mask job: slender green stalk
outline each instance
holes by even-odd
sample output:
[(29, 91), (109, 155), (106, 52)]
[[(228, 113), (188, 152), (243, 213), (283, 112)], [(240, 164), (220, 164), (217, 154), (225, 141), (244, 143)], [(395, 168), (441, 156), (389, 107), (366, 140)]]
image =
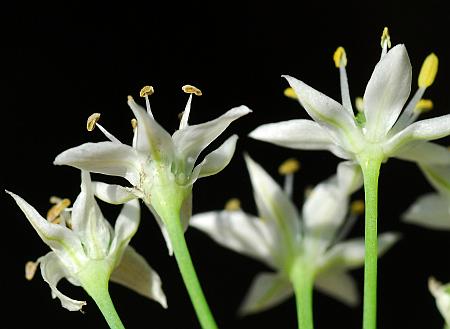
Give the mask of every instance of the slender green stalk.
[(296, 261), (293, 266), (290, 273), (290, 279), (293, 285), (296, 299), (296, 303), (298, 323), (298, 329), (314, 329), (313, 314), (313, 309), (312, 300), (313, 296), (314, 274), (310, 269), (305, 262)]
[(381, 163), (379, 159), (370, 159), (360, 162), (364, 178), (365, 204), (365, 256), (364, 279), (364, 294), (363, 317), (363, 329), (376, 329), (377, 311), (377, 264), (378, 252), (377, 229), (378, 186), (378, 180)]
[(166, 226), (170, 240), (171, 241), (175, 257), (185, 285), (187, 289), (201, 326), (204, 329), (217, 329), (217, 326), (207, 303), (201, 287), (194, 267), (191, 258), (185, 239), (184, 232), (179, 215), (169, 218), (165, 218)]

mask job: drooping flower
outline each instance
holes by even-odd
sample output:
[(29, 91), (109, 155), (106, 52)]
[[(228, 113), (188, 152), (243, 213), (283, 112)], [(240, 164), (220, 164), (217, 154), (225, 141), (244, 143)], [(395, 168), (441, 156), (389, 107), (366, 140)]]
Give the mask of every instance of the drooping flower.
[(140, 208), (137, 200), (132, 200), (124, 204), (113, 228), (103, 216), (94, 196), (89, 173), (82, 170), (81, 191), (71, 209), (67, 208), (71, 202), (67, 199), (55, 200), (56, 204), (50, 210), (45, 218), (40, 215), (37, 210), (19, 196), (11, 192), (7, 191), (14, 199), (40, 237), (53, 250), (40, 258), (35, 262), (28, 262), (26, 266), (26, 279), (32, 279), (39, 264), (42, 276), (50, 286), (53, 298), (59, 298), (63, 307), (71, 311), (80, 310), (86, 303), (68, 297), (58, 290), (57, 285), (60, 280), (64, 278), (74, 285), (81, 286), (95, 299), (92, 293), (92, 287), (107, 289), (109, 280), (123, 285), (148, 298), (155, 300), (163, 306), (167, 308), (166, 299), (161, 287), (161, 281), (157, 273), (150, 267), (145, 258), (135, 251), (129, 244), (138, 227), (140, 219)]
[(444, 318), (446, 323), (446, 327), (444, 329), (450, 328), (450, 283), (446, 284), (443, 284), (431, 277), (428, 283), (430, 291), (435, 298), (437, 307), (440, 312)]
[(304, 83), (290, 76), (284, 76), (292, 88), (288, 93), (291, 97), (293, 90), (299, 101), (314, 121), (301, 119), (262, 125), (250, 133), (250, 137), (282, 146), (296, 149), (327, 150), (344, 159), (351, 159), (363, 162), (369, 158), (375, 158), (384, 161), (391, 157), (414, 161), (445, 164), (450, 164), (450, 152), (443, 147), (429, 141), (450, 135), (450, 114), (415, 122), (420, 112), (418, 110), (424, 92), (434, 81), (439, 61), (435, 54), (430, 54), (424, 61), (418, 80), (418, 89), (405, 108), (404, 106), (410, 94), (412, 71), (410, 61), (404, 45), (398, 45), (389, 50), (391, 40), (385, 28), (382, 38), (382, 54), (366, 87), (363, 99), (359, 101), (358, 108), (364, 110), (355, 115), (350, 98), (346, 71), (347, 57), (344, 49), (340, 47), (335, 51), (334, 60), (340, 72), (340, 79), (342, 103), (339, 103)]
[(192, 185), (199, 178), (216, 174), (226, 167), (233, 156), (237, 140), (237, 135), (231, 136), (218, 148), (205, 156), (201, 163), (195, 164), (201, 152), (227, 128), (231, 122), (251, 112), (246, 106), (240, 106), (232, 109), (216, 119), (202, 124), (189, 125), (188, 120), (191, 107), (192, 95), (202, 95), (201, 90), (187, 84), (183, 90), (190, 95), (181, 119), (179, 128), (172, 136), (157, 123), (152, 113), (148, 96), (153, 93), (153, 88), (149, 86), (144, 87), (139, 94), (146, 99), (147, 111), (137, 104), (130, 95), (128, 103), (136, 119), (133, 120), (134, 134), (132, 146), (123, 144), (105, 129), (97, 123), (99, 114), (92, 115), (88, 121), (88, 131), (98, 126), (110, 141), (97, 143), (87, 143), (67, 150), (57, 156), (54, 163), (58, 165), (67, 165), (97, 173), (123, 177), (129, 181), (133, 187), (128, 188), (100, 183), (95, 184), (96, 196), (110, 203), (122, 203), (133, 198), (141, 198), (155, 215), (171, 253), (171, 247), (164, 221), (175, 212), (180, 216), (186, 229), (191, 210)]
[[(265, 310), (287, 299), (293, 292), (291, 281), (292, 269), (296, 262), (302, 261), (315, 278), (315, 287), (349, 305), (355, 305), (358, 301), (357, 286), (347, 271), (362, 266), (364, 262), (364, 240), (360, 239), (343, 240), (357, 217), (364, 209), (363, 202), (356, 202), (349, 213), (349, 195), (362, 186), (361, 172), (357, 166), (347, 161), (339, 165), (337, 174), (317, 185), (308, 195), (300, 213), (290, 199), (292, 193), (293, 171), (298, 167), (292, 160), (279, 169), (286, 177), (284, 190), (266, 173), (262, 167), (247, 156), (246, 161), (252, 184), (259, 216), (254, 216), (241, 210), (238, 202), (232, 201), (223, 211), (213, 211), (194, 215), (191, 219), (190, 225), (206, 233), (218, 243), (237, 252), (256, 259), (268, 265), (275, 272), (265, 272), (256, 277), (239, 311), (244, 314)], [(399, 237), (393, 233), (384, 233), (379, 236), (379, 254), (384, 253)]]
[(429, 193), (419, 197), (408, 209), (403, 216), (403, 218), (406, 222), (434, 229), (443, 229), (450, 230), (450, 165), (421, 165), (420, 167), (431, 184), (435, 187), (438, 192)]

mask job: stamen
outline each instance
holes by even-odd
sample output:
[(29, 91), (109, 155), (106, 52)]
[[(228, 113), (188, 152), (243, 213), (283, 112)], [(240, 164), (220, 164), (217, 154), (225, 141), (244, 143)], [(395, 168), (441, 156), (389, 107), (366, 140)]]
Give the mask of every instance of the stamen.
[(416, 105), (414, 112), (423, 113), (428, 112), (432, 110), (434, 105), (433, 104), (432, 100), (428, 99), (421, 99)]
[(137, 128), (137, 121), (134, 117), (132, 120), (131, 118), (131, 125), (133, 129), (133, 130)]
[(411, 99), (401, 115), (395, 124), (391, 129), (390, 134), (393, 135), (397, 133), (405, 128), (417, 119), (418, 113), (414, 110), (421, 99), (425, 91), (425, 88), (419, 88)]
[(30, 281), (31, 280), (32, 280), (36, 272), (39, 262), (28, 261), (25, 265), (25, 278)]
[(182, 112), (182, 117), (181, 117), (179, 129), (182, 129), (188, 126), (188, 120), (190, 112), (192, 99), (192, 95), (194, 94), (197, 96), (201, 96), (202, 92), (197, 88), (191, 85), (183, 85), (182, 90), (186, 93), (190, 94), (188, 101), (185, 108), (184, 112)]
[(144, 86), (140, 91), (140, 97), (141, 97), (145, 98), (146, 104), (146, 108), (149, 115), (153, 118), (153, 116), (150, 105), (149, 98), (148, 96), (152, 95), (154, 92), (154, 88), (151, 86)]
[(286, 88), (283, 93), (284, 93), (284, 97), (285, 96), (292, 99), (298, 100), (298, 96), (297, 95), (293, 89), (293, 88), (288, 87), (290, 88)]
[(121, 143), (117, 138), (110, 133), (103, 127), (97, 122), (99, 121), (101, 114), (99, 113), (92, 113), (87, 120), (87, 126), (86, 124), (87, 129), (89, 132), (93, 131), (95, 127), (98, 127), (107, 138), (111, 141), (117, 143)]
[(278, 171), (280, 175), (288, 175), (292, 174), (296, 172), (300, 169), (300, 162), (297, 160), (293, 158), (290, 158), (285, 161), (279, 166)]
[(339, 68), (340, 76), (341, 97), (343, 106), (353, 117), (353, 110), (350, 97), (348, 82), (347, 74), (346, 72), (347, 58), (345, 50), (343, 47), (338, 47), (333, 55), (333, 59), (337, 68)]
[(364, 110), (363, 98), (361, 97), (356, 97), (355, 101), (355, 105), (358, 112), (363, 112)]
[(365, 206), (365, 204), (363, 200), (356, 200), (351, 203), (351, 214), (360, 215), (364, 214)]
[(389, 32), (387, 27), (386, 26), (383, 30), (383, 32), (381, 38), (381, 42), (380, 42), (382, 50), (381, 58), (383, 58), (385, 54), (386, 55), (388, 47), (389, 48), (391, 48), (391, 42)]
[(433, 83), (437, 73), (438, 67), (438, 57), (433, 53), (431, 53), (431, 54), (427, 56), (422, 66), (419, 76), (418, 80), (418, 84), (420, 88), (426, 88), (432, 85)]
[(233, 198), (229, 200), (228, 200), (225, 205), (225, 210), (228, 211), (236, 211), (241, 209), (241, 207), (240, 200), (237, 198)]
[(60, 222), (60, 218), (59, 220), (60, 215), (66, 208), (70, 206), (71, 202), (69, 199), (65, 198), (66, 199), (61, 199), (53, 206), (48, 210), (47, 215), (46, 217), (48, 221), (55, 224), (59, 224)]

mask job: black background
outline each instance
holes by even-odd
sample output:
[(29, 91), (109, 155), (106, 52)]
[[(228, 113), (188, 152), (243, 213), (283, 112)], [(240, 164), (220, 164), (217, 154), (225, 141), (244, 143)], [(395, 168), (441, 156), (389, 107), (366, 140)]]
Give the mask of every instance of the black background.
[[(440, 57), (440, 68), (435, 83), (425, 94), (434, 101), (435, 110), (426, 117), (447, 114), (450, 107), (449, 89), (450, 53), (448, 38), (450, 16), (442, 1), (426, 1), (418, 5), (408, 2), (330, 2), (278, 1), (269, 3), (193, 2), (148, 2), (137, 4), (125, 3), (97, 5), (68, 2), (57, 5), (18, 5), (3, 9), (2, 49), (2, 129), (3, 161), (2, 186), (22, 196), (43, 214), (48, 210), (48, 196), (55, 195), (74, 199), (79, 192), (79, 172), (73, 168), (52, 166), (52, 161), (61, 151), (88, 141), (105, 140), (99, 131), (87, 133), (84, 120), (93, 112), (102, 112), (102, 125), (124, 142), (132, 141), (131, 113), (126, 104), (126, 95), (138, 96), (139, 89), (146, 84), (154, 85), (156, 92), (151, 98), (155, 118), (171, 133), (178, 125), (177, 114), (183, 110), (187, 97), (180, 89), (183, 84), (192, 84), (202, 89), (204, 96), (194, 99), (190, 122), (199, 123), (216, 117), (232, 107), (244, 104), (253, 109), (253, 113), (235, 122), (225, 134), (239, 133), (240, 139), (233, 162), (218, 175), (198, 181), (194, 187), (194, 212), (221, 209), (228, 198), (239, 197), (245, 210), (255, 212), (251, 190), (242, 155), (245, 150), (274, 176), (280, 161), (293, 156), (302, 161), (302, 169), (296, 178), (295, 201), (300, 205), (304, 188), (332, 175), (339, 160), (327, 152), (292, 151), (249, 139), (245, 136), (260, 124), (308, 116), (297, 103), (284, 97), (282, 93), (287, 84), (280, 76), (285, 73), (295, 76), (336, 99), (340, 98), (338, 73), (333, 64), (332, 55), (337, 46), (345, 46), (349, 62), (347, 66), (352, 97), (361, 96), (380, 53), (380, 35), (384, 26), (390, 27), (392, 44), (405, 43), (413, 66), (413, 93), (421, 62), (432, 50)], [(391, 159), (381, 170), (379, 232), (394, 230), (403, 232), (403, 240), (379, 261), (379, 328), (441, 328), (443, 322), (427, 289), (427, 278), (431, 274), (444, 281), (450, 281), (449, 255), (450, 233), (432, 231), (401, 223), (400, 215), (419, 195), (433, 190), (414, 164)], [(50, 290), (38, 273), (31, 283), (24, 279), (24, 263), (46, 253), (48, 249), (10, 198), (2, 194), (2, 302), (2, 328), (104, 328), (106, 324), (90, 298), (84, 313), (65, 311), (50, 295)], [(253, 277), (267, 267), (222, 248), (194, 229), (187, 231), (186, 237), (207, 298), (221, 328), (296, 328), (295, 303), (292, 299), (269, 311), (239, 319), (235, 313)], [(145, 208), (140, 228), (132, 243), (160, 274), (169, 304), (168, 310), (112, 283), (111, 295), (127, 328), (199, 328), (173, 258), (168, 257), (159, 229), (150, 213)], [(360, 328), (362, 307), (351, 309), (320, 293), (314, 293), (314, 307), (316, 328)], [(72, 298), (88, 298), (82, 290), (61, 282), (60, 289)], [(106, 217), (114, 221), (119, 209), (102, 204)], [(362, 235), (364, 223), (361, 219), (352, 231), (352, 235)], [(353, 272), (362, 289), (362, 269)]]

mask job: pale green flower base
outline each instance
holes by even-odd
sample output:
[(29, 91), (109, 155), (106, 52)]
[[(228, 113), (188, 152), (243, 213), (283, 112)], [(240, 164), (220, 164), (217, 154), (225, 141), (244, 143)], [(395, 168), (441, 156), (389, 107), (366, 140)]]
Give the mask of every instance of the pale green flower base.
[(290, 279), (294, 287), (296, 302), (298, 325), (298, 329), (314, 329), (313, 320), (313, 307), (312, 302), (314, 282), (314, 274), (310, 267), (305, 262), (297, 261), (292, 267), (290, 271)]

